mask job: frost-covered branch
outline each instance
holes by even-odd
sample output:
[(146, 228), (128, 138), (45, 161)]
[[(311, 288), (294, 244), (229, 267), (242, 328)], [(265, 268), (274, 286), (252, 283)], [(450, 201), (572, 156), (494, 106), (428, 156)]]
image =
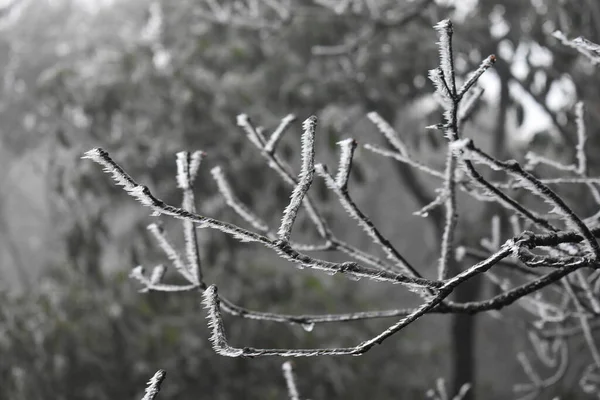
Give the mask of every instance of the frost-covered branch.
[(296, 381), (292, 367), (292, 362), (288, 361), (282, 364), (282, 368), (287, 387), (290, 400), (301, 400), (296, 385)]
[[(594, 364), (587, 369), (582, 380), (582, 387), (590, 388), (600, 369), (600, 354), (592, 332), (600, 326), (600, 271), (600, 213), (582, 219), (550, 185), (585, 184), (600, 205), (599, 178), (588, 176), (587, 139), (582, 102), (576, 106), (577, 142), (573, 164), (566, 165), (541, 155), (529, 154), (525, 167), (514, 161), (499, 160), (477, 147), (472, 139), (463, 137), (462, 126), (474, 112), (482, 92), (476, 82), (496, 61), (494, 54), (485, 58), (477, 69), (463, 79), (455, 71), (452, 39), (453, 25), (448, 19), (435, 25), (439, 37), (439, 66), (428, 72), (444, 112), (444, 120), (430, 127), (442, 131), (448, 143), (444, 170), (439, 170), (414, 159), (407, 142), (375, 111), (366, 115), (390, 145), (389, 149), (365, 145), (372, 152), (394, 159), (415, 170), (435, 178), (440, 182), (431, 201), (424, 202), (416, 213), (424, 217), (439, 206), (446, 209), (439, 231), (440, 252), (436, 265), (413, 266), (359, 207), (350, 194), (352, 170), (357, 143), (352, 138), (339, 142), (340, 152), (335, 176), (316, 160), (317, 118), (311, 116), (303, 123), (301, 141), (301, 165), (298, 177), (277, 150), (284, 134), (295, 129), (295, 116), (285, 116), (271, 134), (253, 124), (247, 114), (238, 115), (237, 124), (267, 163), (290, 189), (291, 195), (278, 228), (273, 228), (238, 199), (220, 167), (212, 168), (211, 173), (226, 204), (248, 224), (247, 228), (199, 214), (196, 210), (193, 186), (203, 156), (203, 152), (177, 154), (177, 185), (183, 192), (182, 207), (177, 207), (160, 200), (149, 188), (138, 183), (103, 150), (98, 148), (86, 152), (84, 157), (98, 163), (128, 194), (157, 215), (165, 214), (182, 220), (185, 240), (184, 254), (179, 253), (159, 225), (153, 224), (148, 228), (171, 265), (157, 265), (148, 273), (139, 265), (129, 274), (142, 285), (142, 291), (201, 292), (207, 312), (213, 347), (218, 354), (234, 357), (283, 356), (362, 355), (424, 316), (432, 314), (473, 314), (486, 312), (499, 317), (499, 311), (515, 303), (533, 319), (522, 324), (530, 338), (536, 359), (522, 352), (517, 357), (528, 380), (515, 388), (531, 397), (557, 382), (564, 374), (567, 357), (566, 338), (576, 334), (584, 336)], [(420, 303), (413, 307), (332, 314), (288, 314), (251, 310), (228, 300), (202, 274), (196, 228), (207, 228), (227, 234), (242, 242), (255, 242), (297, 267), (343, 275), (355, 280), (362, 279), (399, 284), (421, 295)], [(310, 332), (315, 324), (387, 318), (397, 318), (385, 330), (351, 347), (265, 349), (231, 345), (227, 337), (221, 312), (242, 318), (299, 325)], [(334, 233), (310, 193), (315, 173), (321, 177), (347, 213), (385, 254), (387, 259), (352, 246)], [(497, 216), (491, 218), (491, 235), (474, 243), (461, 243), (457, 230), (460, 190), (478, 200), (498, 202), (512, 215), (507, 222)], [(481, 275), (486, 276), (502, 291), (487, 298), (466, 302), (449, 300), (456, 289)], [(249, 18), (259, 15), (265, 10), (289, 19), (290, 4), (287, 0), (240, 3)], [(316, 244), (300, 244), (291, 240), (292, 230), (300, 210), (306, 211), (318, 237)], [(206, 1), (212, 16), (220, 21), (239, 18), (228, 4)], [(550, 211), (534, 211), (534, 206), (504, 192), (518, 189), (521, 195), (535, 196), (551, 206)], [(597, 46), (589, 41), (563, 39), (585, 54), (600, 56)], [(290, 399), (299, 399), (289, 362), (283, 366)], [(348, 261), (334, 262), (312, 256), (316, 251), (341, 253), (352, 258)], [(559, 176), (542, 179), (533, 173), (537, 164), (552, 166)], [(145, 399), (155, 398), (164, 375), (157, 374), (150, 382)], [(182, 284), (166, 284), (164, 278), (170, 266), (186, 281)], [(477, 170), (482, 165), (502, 173), (490, 180)], [(449, 399), (443, 383), (439, 382), (433, 397)], [(554, 370), (550, 378), (536, 369), (535, 360)], [(382, 18), (376, 2), (366, 2), (369, 14)], [(502, 226), (512, 225), (513, 237), (502, 242)], [(437, 277), (428, 279), (428, 275), (437, 268)], [(458, 393), (455, 398), (465, 396), (467, 388)], [(336, 10), (344, 14), (347, 9), (339, 5)], [(460, 264), (460, 268), (449, 268), (452, 263)]]
[(579, 52), (587, 58), (596, 66), (600, 62), (600, 45), (592, 42), (582, 37), (578, 37), (572, 40), (568, 39), (561, 31), (554, 31), (553, 36), (562, 42), (565, 46), (573, 48)]
[(298, 182), (292, 193), (289, 204), (284, 211), (284, 213), (278, 233), (279, 238), (284, 241), (288, 241), (290, 237), (292, 226), (295, 220), (303, 199), (311, 186), (314, 174), (315, 140), (315, 135), (317, 120), (314, 115), (305, 121), (303, 125), (304, 132), (302, 136), (302, 164)]
[(152, 400), (156, 399), (160, 391), (161, 385), (164, 380), (166, 376), (166, 372), (160, 368), (148, 382), (147, 388), (145, 390), (145, 394), (142, 400)]

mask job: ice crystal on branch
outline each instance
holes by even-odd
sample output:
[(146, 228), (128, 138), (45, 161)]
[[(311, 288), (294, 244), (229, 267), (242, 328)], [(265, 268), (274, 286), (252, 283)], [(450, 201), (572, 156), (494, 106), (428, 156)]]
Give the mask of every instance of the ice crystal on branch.
[(367, 114), (367, 118), (374, 123), (377, 128), (384, 136), (392, 146), (395, 150), (403, 156), (407, 156), (408, 152), (406, 146), (399, 137), (397, 133), (388, 122), (383, 119), (377, 112), (373, 111)]
[(283, 363), (282, 367), (286, 383), (288, 389), (289, 399), (292, 400), (301, 400), (296, 386), (296, 382), (293, 370), (292, 369), (292, 362), (288, 361)]
[(452, 45), (453, 25), (450, 20), (447, 19), (440, 22), (434, 26), (435, 30), (438, 32), (439, 38), (438, 46), (439, 50), (441, 74), (439, 78), (445, 82), (452, 96), (456, 95), (455, 73), (454, 68), (453, 52)]
[(338, 167), (338, 169), (335, 180), (336, 184), (340, 189), (345, 190), (348, 184), (348, 180), (350, 176), (354, 151), (356, 149), (357, 143), (354, 139), (347, 139), (336, 143), (341, 147), (341, 152)]
[(573, 48), (579, 52), (587, 58), (595, 65), (600, 64), (600, 45), (592, 42), (582, 37), (578, 37), (570, 41), (561, 31), (555, 31), (553, 34), (554, 37), (558, 39), (566, 46)]
[(281, 240), (288, 241), (290, 237), (293, 224), (296, 218), (303, 199), (311, 186), (314, 174), (315, 140), (315, 135), (317, 120), (316, 116), (312, 116), (303, 122), (302, 147), (302, 160), (301, 171), (299, 175), (298, 182), (291, 195), (289, 205), (285, 208), (278, 234)]
[(470, 75), (465, 83), (461, 87), (458, 93), (458, 97), (460, 98), (474, 85), (484, 72), (490, 68), (496, 61), (496, 55), (490, 55), (481, 63), (477, 70), (476, 70)]
[(152, 400), (156, 399), (160, 391), (161, 385), (164, 380), (166, 376), (166, 371), (159, 369), (148, 382), (148, 386), (145, 390), (145, 394), (142, 400)]

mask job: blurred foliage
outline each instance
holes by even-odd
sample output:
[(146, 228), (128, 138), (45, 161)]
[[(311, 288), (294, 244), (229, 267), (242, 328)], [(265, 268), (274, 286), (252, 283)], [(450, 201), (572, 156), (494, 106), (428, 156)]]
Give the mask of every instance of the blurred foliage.
[[(168, 371), (168, 378), (161, 392), (161, 399), (184, 399), (196, 395), (219, 399), (258, 398), (265, 399), (285, 398), (286, 390), (279, 359), (234, 359), (217, 356), (210, 344), (199, 293), (188, 293), (179, 295), (137, 292), (124, 273), (113, 275), (102, 285), (62, 269), (51, 274), (34, 294), (18, 295), (0, 292), (0, 354), (0, 378), (3, 383), (0, 397), (18, 400), (55, 399), (95, 399), (140, 398), (146, 382), (159, 367)], [(317, 363), (298, 359), (296, 366), (300, 379), (300, 388), (318, 398), (375, 395), (382, 399), (393, 393), (412, 396), (423, 393), (420, 386), (391, 380), (370, 388), (351, 381), (350, 377), (358, 375), (368, 381), (376, 381), (382, 372), (359, 360), (347, 363), (338, 358), (326, 358)], [(310, 347), (323, 344), (342, 345), (372, 333), (376, 330), (347, 326), (341, 334), (336, 327), (327, 328), (319, 327), (309, 333), (299, 326), (257, 323), (226, 318), (225, 323), (232, 342), (257, 345)], [(253, 285), (253, 298), (246, 303), (252, 307), (261, 307), (255, 299), (276, 298), (302, 298), (307, 290), (312, 296), (301, 306), (326, 311), (336, 307), (326, 303), (329, 296), (322, 279), (273, 279), (273, 268), (252, 266), (258, 283), (269, 277), (269, 285)], [(409, 365), (389, 366), (384, 375), (410, 376)], [(387, 356), (386, 352), (373, 352), (368, 362), (382, 362)], [(282, 303), (271, 308), (280, 311), (299, 312), (298, 308)]]

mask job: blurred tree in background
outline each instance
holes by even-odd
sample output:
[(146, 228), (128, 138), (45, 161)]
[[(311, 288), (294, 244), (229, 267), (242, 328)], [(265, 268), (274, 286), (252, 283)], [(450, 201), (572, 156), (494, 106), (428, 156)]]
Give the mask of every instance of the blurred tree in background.
[[(586, 103), (589, 131), (600, 125), (600, 97), (591, 82), (597, 82), (599, 72), (550, 35), (556, 29), (600, 43), (600, 6), (589, 0), (421, 1), (309, 1), (292, 7), (250, 9), (255, 2), (217, 2), (192, 0), (87, 2), (74, 0), (23, 0), (8, 4), (1, 16), (0, 63), (3, 79), (0, 133), (3, 193), (0, 197), (3, 272), (25, 295), (3, 294), (0, 336), (2, 394), (10, 398), (121, 398), (137, 396), (149, 374), (158, 367), (169, 370), (169, 391), (161, 392), (163, 398), (183, 398), (200, 393), (225, 398), (283, 398), (284, 382), (272, 378), (279, 367), (276, 361), (223, 360), (209, 350), (198, 298), (137, 293), (122, 279), (130, 268), (141, 263), (156, 263), (160, 256), (145, 228), (151, 220), (146, 212), (121, 194), (89, 164), (79, 161), (84, 150), (101, 145), (126, 164), (128, 171), (171, 203), (180, 201), (174, 185), (174, 152), (202, 149), (210, 166), (223, 165), (243, 201), (276, 222), (290, 192), (270, 172), (234, 121), (242, 111), (270, 132), (288, 112), (302, 118), (315, 112), (321, 120), (320, 159), (329, 160), (337, 140), (351, 136), (364, 143), (381, 141), (364, 116), (373, 109), (395, 125), (420, 158), (441, 166), (445, 162), (442, 134), (423, 128), (441, 119), (425, 75), (436, 63), (436, 39), (431, 24), (450, 16), (457, 27), (455, 46), (458, 73), (467, 74), (486, 54), (497, 53), (499, 61), (485, 87), (484, 98), (466, 131), (497, 157), (522, 159), (526, 147), (558, 160), (571, 159), (575, 133), (572, 107), (579, 98)], [(473, 317), (458, 317), (451, 323), (448, 317), (414, 328), (397, 343), (397, 352), (379, 349), (357, 360), (323, 359), (298, 362), (297, 374), (309, 381), (313, 398), (421, 396), (437, 377), (455, 375), (456, 385), (470, 379), (487, 398), (505, 398), (510, 390), (505, 386), (522, 373), (505, 343), (523, 335), (481, 316), (480, 336), (495, 335), (496, 347), (477, 343)], [(376, 304), (398, 305), (406, 299), (377, 292), (368, 284), (351, 284), (341, 278), (278, 270), (275, 259), (265, 257), (221, 235), (200, 235), (203, 263), (231, 298), (258, 309), (341, 311), (340, 307), (367, 309)], [(363, 152), (353, 177), (367, 189), (357, 196), (375, 220), (385, 218), (377, 209), (393, 206), (404, 214), (383, 226), (413, 259), (431, 263), (439, 251), (433, 238), (443, 225), (441, 210), (423, 219), (410, 214), (435, 198), (433, 180)], [(374, 333), (382, 324), (376, 322), (308, 333), (274, 325), (270, 347), (332, 343)], [(229, 219), (235, 218), (224, 206), (209, 176), (210, 167), (203, 167), (198, 180), (197, 205), (203, 214)], [(466, 203), (478, 211), (459, 230), (459, 240), (475, 248), (491, 228), (487, 222), (499, 209)], [(281, 145), (287, 160), (297, 164), (299, 129), (296, 123)], [(244, 322), (245, 331), (231, 334), (263, 344), (265, 327)], [(319, 197), (338, 229), (348, 228), (343, 215), (329, 203), (325, 189)], [(576, 210), (588, 213), (595, 203), (581, 192), (560, 193), (578, 199)], [(489, 360), (491, 350), (499, 358), (497, 370), (480, 368), (475, 381), (474, 361)], [(465, 302), (492, 288), (478, 284), (458, 294)], [(381, 204), (368, 193), (387, 190), (395, 204)], [(455, 338), (440, 340), (435, 329), (444, 329)], [(304, 234), (309, 238), (314, 229), (304, 220)], [(389, 176), (398, 178), (397, 188), (387, 187)], [(175, 233), (178, 225), (166, 220), (166, 229)], [(590, 175), (600, 161), (590, 157)], [(587, 148), (598, 149), (600, 141), (592, 139)], [(371, 365), (385, 365), (384, 371), (371, 371)], [(573, 383), (566, 378), (563, 389), (566, 394)], [(369, 246), (359, 234), (350, 239)]]

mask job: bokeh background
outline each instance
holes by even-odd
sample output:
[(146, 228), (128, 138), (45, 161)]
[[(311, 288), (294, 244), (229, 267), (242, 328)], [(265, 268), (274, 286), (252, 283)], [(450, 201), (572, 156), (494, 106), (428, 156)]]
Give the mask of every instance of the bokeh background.
[[(210, 346), (204, 313), (198, 294), (139, 293), (139, 286), (127, 277), (133, 267), (167, 262), (145, 227), (157, 219), (120, 190), (91, 162), (80, 158), (91, 147), (104, 147), (131, 175), (169, 203), (180, 202), (175, 180), (175, 152), (201, 150), (207, 154), (196, 184), (197, 207), (201, 214), (243, 224), (225, 205), (210, 175), (210, 168), (221, 165), (241, 199), (271, 223), (276, 225), (291, 191), (264, 162), (236, 123), (236, 114), (245, 113), (269, 132), (290, 112), (299, 117), (278, 148), (282, 157), (298, 167), (302, 120), (315, 113), (319, 118), (317, 160), (334, 166), (338, 141), (351, 136), (359, 142), (350, 188), (359, 206), (425, 276), (434, 276), (443, 213), (433, 211), (426, 219), (412, 214), (436, 196), (437, 182), (403, 165), (363, 149), (362, 144), (386, 145), (365, 114), (376, 110), (397, 129), (417, 159), (438, 167), (444, 164), (446, 146), (442, 133), (424, 127), (442, 121), (426, 72), (438, 65), (434, 24), (445, 17), (454, 21), (456, 68), (462, 76), (493, 52), (499, 60), (480, 82), (486, 93), (464, 132), (496, 157), (522, 159), (529, 149), (556, 160), (570, 162), (576, 140), (573, 107), (578, 99), (586, 102), (590, 175), (598, 175), (600, 101), (598, 68), (550, 35), (554, 30), (600, 42), (600, 4), (595, 0), (360, 0), (346, 1), (58, 0), (0, 1), (0, 399), (140, 399), (146, 380), (160, 367), (168, 371), (160, 399), (281, 399), (287, 396), (279, 359), (230, 359), (216, 355)], [(438, 378), (473, 380), (478, 399), (513, 399), (513, 385), (525, 379), (515, 354), (530, 351), (526, 334), (500, 317), (429, 315), (361, 357), (294, 360), (301, 396), (314, 399), (423, 398)], [(418, 298), (402, 288), (299, 270), (255, 245), (241, 244), (216, 231), (198, 231), (206, 281), (217, 283), (222, 293), (248, 308), (293, 313), (326, 313), (415, 306)], [(317, 326), (310, 333), (299, 327), (224, 317), (233, 345), (263, 347), (325, 347), (353, 345), (385, 328), (391, 320)], [(336, 233), (363, 249), (380, 254), (319, 181), (310, 191)], [(461, 196), (458, 240), (475, 248), (489, 234), (491, 216), (500, 211)], [(565, 378), (544, 395), (583, 398), (576, 379), (589, 360), (585, 352), (573, 358)], [(579, 187), (559, 191), (585, 216), (595, 213), (593, 200)], [(497, 289), (481, 280), (456, 293), (459, 301), (489, 296)], [(174, 242), (183, 246), (180, 222), (160, 217)], [(302, 219), (293, 232), (307, 241), (316, 237), (312, 226)], [(230, 16), (222, 17), (214, 9), (231, 7)], [(381, 23), (391, 14), (399, 23)], [(503, 223), (503, 236), (510, 237), (510, 227)], [(583, 348), (581, 342), (572, 342), (572, 351)], [(324, 258), (340, 260), (338, 255), (320, 254)], [(468, 258), (457, 269), (477, 261)], [(341, 52), (326, 46), (342, 46)]]

